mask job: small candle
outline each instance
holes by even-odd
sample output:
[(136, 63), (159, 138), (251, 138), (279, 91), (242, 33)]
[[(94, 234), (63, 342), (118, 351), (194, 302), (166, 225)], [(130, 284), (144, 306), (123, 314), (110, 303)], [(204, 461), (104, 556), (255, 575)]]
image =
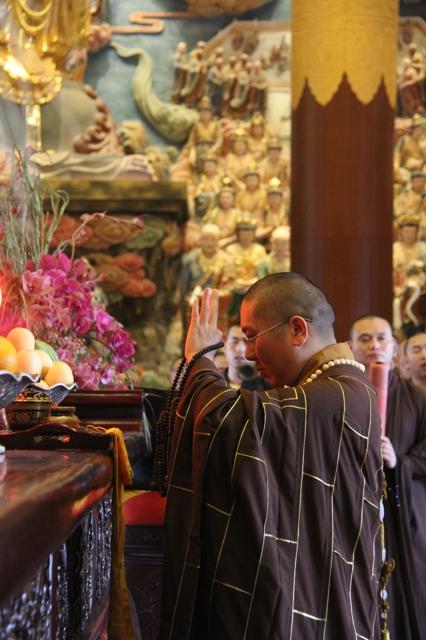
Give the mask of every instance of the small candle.
[(381, 432), (384, 436), (386, 432), (386, 419), (387, 401), (388, 389), (389, 363), (373, 362), (369, 368), (369, 377), (376, 391), (378, 408), (381, 421)]

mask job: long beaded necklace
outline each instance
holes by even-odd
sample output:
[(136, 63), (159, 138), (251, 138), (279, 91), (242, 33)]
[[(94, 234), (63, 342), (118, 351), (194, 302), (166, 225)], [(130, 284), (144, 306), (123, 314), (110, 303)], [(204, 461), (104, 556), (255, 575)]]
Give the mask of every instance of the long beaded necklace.
[(151, 483), (151, 489), (157, 491), (163, 496), (167, 494), (168, 476), (168, 467), (170, 455), (170, 448), (175, 425), (177, 407), (184, 389), (190, 373), (196, 361), (209, 352), (218, 350), (225, 345), (222, 341), (212, 345), (208, 346), (193, 356), (191, 360), (187, 363), (185, 358), (182, 359), (175, 376), (169, 393), (166, 407), (161, 413), (155, 427), (155, 451), (154, 460), (153, 479)]
[(316, 380), (320, 376), (331, 368), (335, 366), (342, 365), (348, 365), (353, 366), (359, 369), (364, 372), (366, 367), (361, 363), (349, 358), (338, 358), (329, 361), (317, 369), (301, 382), (302, 386)]

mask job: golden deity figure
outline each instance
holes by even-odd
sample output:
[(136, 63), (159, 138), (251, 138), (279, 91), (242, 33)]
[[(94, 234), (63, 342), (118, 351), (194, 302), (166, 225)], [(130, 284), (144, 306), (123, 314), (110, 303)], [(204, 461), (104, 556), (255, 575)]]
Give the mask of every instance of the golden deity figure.
[(271, 235), (276, 228), (283, 225), (288, 225), (288, 219), (286, 209), (286, 205), (283, 188), (278, 178), (271, 178), (267, 192), (267, 203), (259, 218), (256, 233), (256, 238), (258, 241), (268, 245)]
[(212, 155), (206, 155), (203, 160), (202, 165), (202, 172), (195, 184), (195, 195), (203, 193), (207, 193), (211, 194), (212, 198), (218, 194), (222, 184), (223, 173), (218, 166), (218, 160), (216, 156)]
[(402, 136), (398, 142), (396, 147), (396, 151), (400, 166), (409, 171), (421, 170), (426, 162), (426, 136), (424, 131), (424, 127), (426, 120), (419, 114), (415, 114), (412, 119), (409, 132)]
[(419, 170), (411, 171), (409, 184), (398, 194), (394, 201), (394, 213), (396, 217), (409, 213), (419, 213), (422, 207), (422, 197), (425, 190), (426, 182), (426, 172)]
[(260, 216), (266, 205), (266, 192), (260, 182), (260, 176), (258, 168), (254, 165), (245, 170), (243, 178), (244, 184), (242, 189), (238, 191), (236, 198), (236, 206), (242, 211), (246, 211), (252, 214), (253, 218), (257, 220)]
[(41, 150), (41, 111), (40, 106), (51, 102), (61, 91), (63, 79), (83, 80), (87, 59), (87, 44), (90, 36), (91, 22), (90, 0), (3, 0), (0, 4), (0, 97), (13, 103), (25, 106), (25, 121), (26, 143), (37, 150)]
[(267, 255), (263, 246), (255, 241), (255, 224), (249, 215), (244, 212), (237, 220), (236, 229), (237, 237), (237, 241), (226, 248), (226, 251), (232, 260), (232, 269), (233, 279), (231, 285), (234, 292), (240, 294), (244, 293), (257, 279), (257, 266)]
[(258, 278), (262, 278), (268, 275), (281, 272), (286, 272), (290, 271), (290, 226), (278, 226), (272, 233), (270, 241), (271, 245), (271, 250), (264, 260), (263, 260), (258, 264), (257, 271)]
[(393, 266), (396, 271), (401, 271), (407, 276), (413, 268), (418, 267), (424, 272), (426, 272), (426, 243), (419, 239), (420, 215), (407, 214), (400, 217), (398, 221), (399, 233), (399, 240), (393, 243)]
[(399, 240), (393, 243), (393, 263), (394, 297), (393, 307), (395, 327), (399, 328), (403, 322), (413, 322), (418, 325), (415, 309), (416, 302), (425, 290), (426, 284), (426, 242), (419, 240), (420, 224), (420, 215), (407, 214), (398, 218), (399, 234)]
[(259, 112), (254, 112), (247, 129), (249, 150), (255, 160), (258, 161), (262, 160), (266, 157), (268, 149), (268, 133), (266, 124), (263, 115)]
[(268, 152), (267, 156), (260, 164), (260, 171), (263, 184), (268, 184), (272, 178), (278, 178), (283, 186), (289, 185), (289, 164), (288, 159), (282, 154), (282, 143), (277, 137), (270, 140), (268, 144)]
[(196, 169), (197, 173), (201, 173), (203, 159), (206, 154), (217, 154), (221, 146), (222, 140), (220, 126), (218, 120), (213, 117), (213, 111), (210, 100), (206, 95), (199, 101), (198, 108), (200, 116), (198, 121), (193, 126), (188, 142), (190, 163)]
[(206, 214), (204, 221), (218, 226), (220, 230), (220, 236), (219, 247), (224, 248), (235, 240), (236, 223), (239, 212), (235, 205), (235, 191), (231, 185), (228, 177), (223, 178), (223, 185), (219, 191), (218, 196), (218, 205)]
[(17, 104), (32, 105), (40, 105), (51, 101), (61, 90), (63, 73), (72, 79), (81, 79), (84, 73), (86, 60), (86, 47), (90, 32), (90, 0), (40, 0), (36, 2), (29, 0), (3, 0), (0, 18), (0, 96)]
[(237, 58), (235, 55), (231, 55), (228, 59), (226, 64), (224, 65), (222, 73), (223, 77), (223, 87), (222, 102), (221, 115), (226, 116), (230, 110), (229, 103), (233, 98), (236, 86), (237, 70)]
[(237, 128), (234, 133), (231, 150), (227, 155), (224, 162), (226, 173), (235, 179), (238, 183), (238, 187), (240, 188), (244, 185), (243, 178), (246, 170), (253, 166), (253, 158), (248, 147), (248, 139), (245, 131), (241, 128)]
[(266, 73), (263, 70), (261, 60), (255, 60), (252, 65), (250, 80), (248, 99), (248, 109), (250, 112), (259, 111), (265, 114), (267, 103), (267, 98), (269, 83)]
[(219, 248), (220, 235), (220, 231), (216, 224), (207, 224), (202, 227), (198, 246), (184, 256), (180, 281), (180, 288), (182, 299), (186, 300), (191, 304), (194, 297), (199, 295), (204, 288), (208, 287), (220, 289), (226, 284), (227, 277), (226, 273), (231, 262), (230, 258), (226, 252)]

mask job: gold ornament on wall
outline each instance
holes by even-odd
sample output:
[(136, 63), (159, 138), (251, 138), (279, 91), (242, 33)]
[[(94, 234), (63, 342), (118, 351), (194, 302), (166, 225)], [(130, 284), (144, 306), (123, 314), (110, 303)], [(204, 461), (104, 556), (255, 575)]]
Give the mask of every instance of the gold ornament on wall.
[[(396, 78), (395, 69), (397, 49), (398, 15), (398, 0), (353, 0), (349, 3), (332, 0), (299, 0), (293, 2), (292, 65), (292, 107), (296, 108), (302, 95), (306, 81), (315, 99), (324, 107), (334, 96), (345, 74), (352, 89), (360, 102), (367, 104), (372, 101), (383, 81), (391, 107), (396, 103)], [(392, 41), (396, 46), (389, 46)]]

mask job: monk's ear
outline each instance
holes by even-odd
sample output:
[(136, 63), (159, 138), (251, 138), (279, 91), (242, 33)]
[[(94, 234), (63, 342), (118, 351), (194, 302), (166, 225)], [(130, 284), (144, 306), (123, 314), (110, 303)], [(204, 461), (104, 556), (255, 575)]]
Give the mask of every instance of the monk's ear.
[(309, 327), (307, 321), (302, 316), (296, 315), (290, 319), (289, 324), (291, 328), (293, 340), (293, 345), (297, 347), (302, 346), (307, 342), (309, 335)]

